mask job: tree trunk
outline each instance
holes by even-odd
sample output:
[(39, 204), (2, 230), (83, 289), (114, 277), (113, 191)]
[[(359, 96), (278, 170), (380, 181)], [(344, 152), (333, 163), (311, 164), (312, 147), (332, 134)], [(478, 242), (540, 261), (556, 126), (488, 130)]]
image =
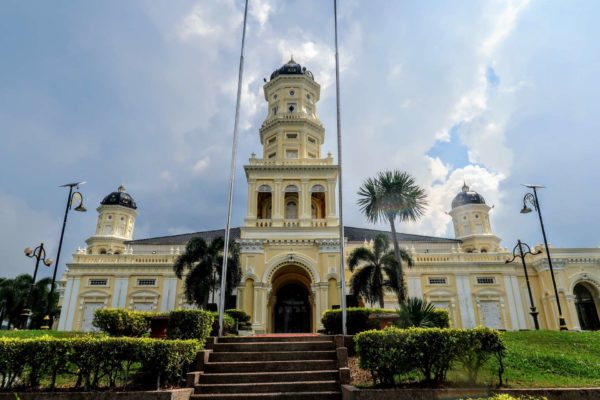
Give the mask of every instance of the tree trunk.
[(399, 272), (399, 284), (398, 299), (400, 304), (404, 304), (406, 300), (406, 295), (404, 277), (402, 263), (398, 241), (396, 233), (395, 223), (394, 218), (389, 218), (392, 234), (392, 238), (394, 250), (394, 255), (396, 260), (398, 264)]

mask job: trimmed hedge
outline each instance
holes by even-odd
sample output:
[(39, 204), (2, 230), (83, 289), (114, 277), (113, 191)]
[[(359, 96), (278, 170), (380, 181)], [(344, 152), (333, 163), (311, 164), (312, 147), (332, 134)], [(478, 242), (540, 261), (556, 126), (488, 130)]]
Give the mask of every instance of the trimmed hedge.
[(440, 328), (449, 328), (450, 326), (450, 320), (449, 313), (446, 309), (436, 308), (433, 312), (432, 317), (432, 321), (434, 326)]
[(97, 389), (102, 381), (110, 387), (115, 387), (118, 381), (126, 387), (130, 378), (130, 373), (134, 364), (141, 365), (136, 375), (139, 381), (146, 383), (146, 387), (157, 388), (164, 384), (180, 384), (189, 365), (193, 362), (201, 346), (197, 340), (158, 340), (146, 338), (82, 337), (65, 339), (48, 337), (25, 339), (0, 338), (0, 389), (8, 390), (17, 387), (39, 388), (41, 381), (49, 382), (48, 386), (53, 389), (59, 376), (76, 376), (75, 387), (86, 390)]
[[(395, 384), (395, 376), (414, 371), (419, 372), (426, 384), (438, 384), (446, 380), (446, 374), (453, 362), (460, 362), (469, 374), (469, 378), (474, 382), (479, 370), (490, 357), (498, 357), (501, 367), (505, 348), (501, 338), (497, 331), (481, 327), (469, 330), (455, 329), (425, 328), (418, 328), (400, 329), (392, 327), (381, 330), (366, 331), (355, 336), (356, 350), (359, 357), (360, 368), (371, 371), (375, 385), (378, 379), (381, 384), (389, 386)], [(499, 373), (500, 381), (502, 378), (502, 369)]]
[[(233, 333), (235, 330), (235, 320), (225, 311), (223, 318), (223, 336), (229, 333)], [(219, 326), (218, 327), (219, 321), (219, 312), (212, 312), (214, 319), (213, 321), (210, 336), (218, 336)]]
[(155, 313), (125, 310), (127, 309), (106, 308), (96, 310), (94, 314), (93, 325), (95, 327), (111, 336), (141, 337), (149, 331), (150, 325), (150, 318)]
[(211, 312), (203, 310), (189, 310), (182, 309), (171, 311), (169, 315), (167, 330), (167, 338), (172, 339), (195, 339), (199, 341), (202, 346), (204, 346), (206, 339), (209, 335), (214, 322), (214, 314)]
[(233, 318), (235, 323), (236, 321), (238, 330), (252, 330), (251, 318), (245, 311), (237, 309), (228, 309), (224, 312)]
[[(353, 307), (351, 308), (347, 308), (347, 334), (352, 335), (378, 327), (379, 323), (376, 321), (367, 319), (371, 313), (383, 314), (381, 313), (397, 314), (396, 310), (373, 308), (363, 308)], [(342, 334), (342, 313), (341, 309), (336, 309), (334, 310), (327, 310), (323, 313), (321, 321), (327, 334)]]

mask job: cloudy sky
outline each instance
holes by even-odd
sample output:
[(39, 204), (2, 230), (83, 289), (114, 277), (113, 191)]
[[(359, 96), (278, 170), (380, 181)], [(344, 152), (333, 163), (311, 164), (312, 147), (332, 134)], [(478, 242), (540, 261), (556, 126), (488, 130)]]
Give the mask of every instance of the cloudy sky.
[[(453, 236), (446, 210), (464, 180), (493, 206), (491, 223), (507, 248), (519, 238), (535, 244), (542, 240), (535, 216), (518, 214), (525, 190), (520, 183), (539, 183), (548, 186), (540, 194), (550, 240), (555, 247), (595, 247), (600, 246), (598, 200), (600, 193), (600, 80), (599, 1), (477, 1), (443, 2), (339, 0), (339, 9), (346, 224), (367, 227), (356, 206), (356, 189), (364, 179), (387, 167), (409, 171), (428, 192), (430, 204), (427, 216), (418, 224), (402, 226), (401, 231), (444, 236)], [(58, 185), (82, 179), (89, 183), (81, 187), (89, 213), (70, 213), (61, 266), (95, 229), (96, 207), (104, 196), (123, 183), (138, 203), (137, 238), (223, 227), (244, 1), (240, 0), (170, 1), (26, 2), (2, 1), (0, 16), (0, 277), (31, 271), (34, 263), (22, 255), (22, 248), (45, 242), (54, 259), (67, 192)], [(260, 153), (258, 129), (267, 111), (262, 93), (263, 79), (291, 56), (312, 70), (323, 91), (317, 111), (327, 130), (323, 153), (336, 152), (333, 28), (332, 2), (321, 0), (250, 0), (234, 221), (239, 226), (245, 213), (246, 193), (242, 166), (252, 152)]]

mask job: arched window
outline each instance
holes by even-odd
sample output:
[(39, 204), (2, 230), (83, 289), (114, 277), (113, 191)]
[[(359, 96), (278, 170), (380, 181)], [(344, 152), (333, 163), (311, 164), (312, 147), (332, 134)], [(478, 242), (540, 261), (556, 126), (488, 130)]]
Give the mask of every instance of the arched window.
[(288, 185), (287, 187), (286, 185), (285, 192), (288, 193), (298, 193), (299, 191), (297, 186), (295, 185)]
[(326, 206), (325, 199), (325, 188), (321, 185), (314, 185), (311, 190), (311, 215), (313, 219), (323, 219), (326, 217), (326, 213), (325, 206)]
[(296, 219), (298, 218), (297, 207), (298, 209), (296, 200), (288, 200), (286, 201), (285, 212), (285, 219)]
[(272, 198), (271, 187), (268, 185), (262, 185), (258, 187), (257, 210), (257, 219), (270, 219), (272, 210)]

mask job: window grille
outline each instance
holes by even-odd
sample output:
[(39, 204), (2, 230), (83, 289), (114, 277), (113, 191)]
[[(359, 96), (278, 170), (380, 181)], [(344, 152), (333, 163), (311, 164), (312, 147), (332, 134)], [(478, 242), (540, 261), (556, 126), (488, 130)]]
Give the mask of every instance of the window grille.
[(447, 278), (445, 277), (430, 277), (429, 279), (428, 277), (429, 285), (443, 285), (447, 284)]
[(495, 284), (495, 278), (493, 277), (477, 277), (476, 280), (477, 280), (477, 284), (487, 285), (491, 284)]
[(89, 279), (89, 286), (107, 286), (108, 282), (108, 279)]
[(156, 279), (149, 279), (139, 278), (141, 279), (137, 279), (137, 286), (156, 286)]

